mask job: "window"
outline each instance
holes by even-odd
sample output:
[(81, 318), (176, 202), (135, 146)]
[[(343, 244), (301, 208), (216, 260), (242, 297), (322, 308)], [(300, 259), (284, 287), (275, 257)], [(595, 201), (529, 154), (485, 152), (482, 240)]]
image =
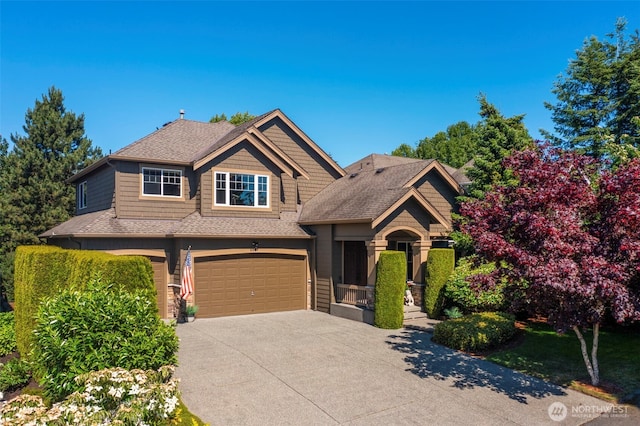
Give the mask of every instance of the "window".
[(149, 168), (142, 168), (143, 178), (143, 195), (161, 196), (170, 197), (182, 197), (181, 186), (182, 171), (180, 170), (161, 169)]
[(215, 195), (214, 204), (220, 206), (240, 206), (263, 207), (268, 207), (269, 203), (269, 189), (268, 176), (251, 174), (226, 172), (215, 172)]
[(85, 181), (79, 184), (78, 183), (77, 192), (77, 208), (79, 209), (83, 209), (87, 207), (87, 182)]

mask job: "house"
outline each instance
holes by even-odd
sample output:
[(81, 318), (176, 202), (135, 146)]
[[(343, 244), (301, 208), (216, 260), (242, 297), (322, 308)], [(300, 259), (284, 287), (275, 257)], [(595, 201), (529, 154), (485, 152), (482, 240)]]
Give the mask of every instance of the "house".
[(77, 216), (40, 235), (57, 246), (148, 256), (153, 265), (160, 315), (166, 319), (176, 315), (175, 298), (188, 248), (192, 254), (195, 291), (191, 301), (199, 306), (199, 316), (210, 317), (304, 309), (329, 312), (334, 303), (370, 304), (378, 253), (389, 248), (407, 252), (408, 280), (422, 281), (424, 263), (433, 240), (449, 235), (455, 197), (462, 192), (454, 171), (433, 160), (420, 160), (372, 154), (343, 169), (278, 108), (237, 127), (227, 122), (209, 123), (186, 120), (183, 116), (82, 170), (68, 181), (77, 187)]

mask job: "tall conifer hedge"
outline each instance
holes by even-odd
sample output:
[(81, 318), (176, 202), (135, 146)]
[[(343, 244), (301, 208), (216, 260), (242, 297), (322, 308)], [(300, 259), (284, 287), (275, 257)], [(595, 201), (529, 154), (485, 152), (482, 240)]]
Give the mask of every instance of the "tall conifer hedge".
[(377, 264), (375, 292), (374, 326), (386, 329), (397, 329), (402, 327), (404, 316), (404, 293), (406, 282), (406, 260), (404, 252), (394, 251), (382, 251)]
[(425, 281), (424, 307), (429, 318), (437, 318), (440, 316), (444, 298), (444, 287), (455, 266), (455, 253), (453, 249), (445, 248), (433, 248), (429, 250), (426, 264)]

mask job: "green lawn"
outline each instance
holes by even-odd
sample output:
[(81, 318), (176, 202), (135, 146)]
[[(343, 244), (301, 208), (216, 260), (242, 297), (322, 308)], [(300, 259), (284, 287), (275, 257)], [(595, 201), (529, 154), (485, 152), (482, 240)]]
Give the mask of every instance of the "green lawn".
[[(583, 360), (578, 339), (573, 331), (558, 336), (547, 324), (533, 322), (526, 326), (523, 342), (518, 346), (490, 354), (487, 359), (496, 363), (564, 386), (568, 386), (604, 399), (622, 402), (633, 393), (640, 391), (640, 333), (638, 329), (617, 328), (601, 330), (598, 357), (600, 368), (600, 379), (605, 391), (592, 389), (580, 383), (591, 383)], [(585, 335), (590, 350), (592, 334), (589, 330)]]

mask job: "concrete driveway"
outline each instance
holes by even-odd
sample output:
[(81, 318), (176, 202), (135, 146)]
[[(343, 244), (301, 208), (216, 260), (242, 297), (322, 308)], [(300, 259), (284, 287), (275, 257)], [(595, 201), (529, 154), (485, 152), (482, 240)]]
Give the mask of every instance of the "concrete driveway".
[[(313, 311), (291, 312), (208, 319), (178, 325), (177, 333), (180, 338), (179, 365), (176, 374), (181, 380), (182, 399), (191, 411), (212, 425), (495, 425), (510, 424), (533, 425), (582, 424), (592, 419), (584, 413), (607, 405), (603, 401), (535, 379), (431, 343), (430, 334), (423, 331), (404, 329), (391, 331)], [(553, 403), (564, 403), (566, 417), (560, 423), (552, 420), (548, 410)], [(563, 405), (555, 404), (551, 409), (558, 419), (563, 415)]]

